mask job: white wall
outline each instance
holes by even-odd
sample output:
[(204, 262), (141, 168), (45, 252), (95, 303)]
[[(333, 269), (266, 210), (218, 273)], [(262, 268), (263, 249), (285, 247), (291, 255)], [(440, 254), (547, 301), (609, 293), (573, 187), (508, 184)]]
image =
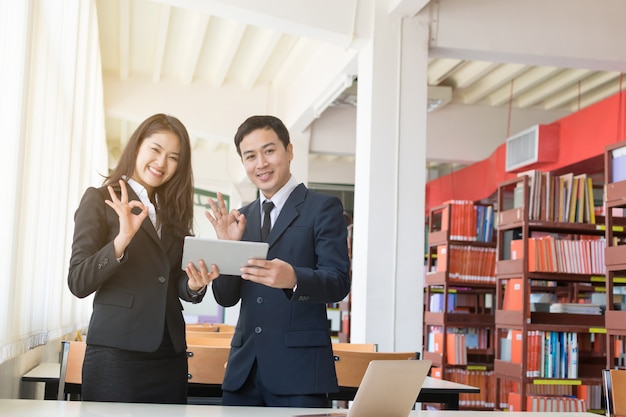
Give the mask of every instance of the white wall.
[[(427, 161), (470, 163), (482, 160), (488, 157), (506, 140), (509, 115), (508, 109), (474, 105), (461, 105), (452, 103), (427, 115)], [(324, 155), (333, 153), (343, 155), (354, 156), (356, 132), (356, 109), (352, 107), (331, 107), (311, 125), (311, 152)], [(352, 184), (354, 180), (354, 161), (348, 158), (341, 158), (332, 160), (320, 158), (310, 160), (309, 181)], [(569, 114), (568, 110), (513, 109), (510, 116), (510, 136), (536, 124), (551, 123)]]
[[(461, 105), (452, 103), (427, 115), (427, 159), (431, 161), (469, 163), (479, 161), (488, 157), (502, 144), (507, 140), (508, 109), (474, 105)], [(510, 118), (510, 135), (516, 134), (535, 124), (551, 123), (571, 113), (565, 110), (513, 109)]]

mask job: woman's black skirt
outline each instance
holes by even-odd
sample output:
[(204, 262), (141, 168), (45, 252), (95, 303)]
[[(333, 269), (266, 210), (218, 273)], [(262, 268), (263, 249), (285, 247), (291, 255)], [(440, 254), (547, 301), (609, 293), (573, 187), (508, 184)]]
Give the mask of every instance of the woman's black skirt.
[(87, 401), (128, 402), (155, 403), (187, 403), (187, 356), (185, 351), (179, 353), (175, 352), (172, 346), (163, 346), (155, 352), (140, 352), (123, 350), (111, 347), (87, 345), (83, 366), (81, 399)]

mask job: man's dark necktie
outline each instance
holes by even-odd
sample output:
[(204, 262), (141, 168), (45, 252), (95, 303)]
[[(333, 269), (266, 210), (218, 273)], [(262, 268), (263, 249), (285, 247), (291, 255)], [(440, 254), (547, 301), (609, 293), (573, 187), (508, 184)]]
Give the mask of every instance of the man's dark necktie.
[(262, 241), (266, 242), (271, 228), (271, 220), (270, 215), (271, 211), (274, 207), (274, 203), (267, 200), (263, 202), (264, 220), (261, 229), (261, 233)]

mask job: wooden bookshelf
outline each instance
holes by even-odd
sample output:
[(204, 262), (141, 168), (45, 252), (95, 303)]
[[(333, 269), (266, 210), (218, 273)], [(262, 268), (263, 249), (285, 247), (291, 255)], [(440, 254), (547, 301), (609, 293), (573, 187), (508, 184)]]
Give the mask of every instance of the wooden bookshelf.
[[(540, 385), (566, 386), (570, 393), (576, 395), (579, 386), (599, 386), (601, 382), (601, 370), (605, 365), (605, 317), (599, 308), (591, 314), (560, 313), (535, 310), (541, 303), (531, 304), (532, 295), (549, 297), (548, 307), (558, 299), (566, 304), (578, 302), (581, 287), (594, 288), (600, 285), (593, 277), (604, 276), (604, 262), (599, 262), (605, 250), (601, 239), (605, 236), (604, 218), (594, 218), (595, 223), (560, 221), (556, 212), (545, 213), (546, 202), (533, 200), (549, 198), (544, 190), (533, 189), (532, 176), (521, 176), (502, 183), (498, 190), (496, 290), (495, 309), (495, 356), (494, 365), (497, 397), (502, 407), (508, 403), (507, 394), (503, 387), (515, 383), (517, 388), (516, 395), (521, 396), (521, 410), (526, 411), (526, 399)], [(546, 352), (549, 346), (577, 346), (576, 349), (559, 349), (557, 354), (576, 364), (565, 363)], [(529, 214), (529, 207), (535, 207), (535, 214), (532, 219)], [(582, 212), (577, 219), (583, 219)]]
[[(494, 329), (493, 298), (495, 294), (495, 243), (493, 239), (493, 206), (465, 201), (455, 201), (433, 208), (428, 215), (426, 254), (424, 333), (424, 358), (433, 361), (432, 376), (452, 381), (487, 387), (493, 385)], [(467, 399), (460, 398), (461, 408), (478, 410), (493, 409), (495, 399), (493, 390), (483, 389), (480, 394), (467, 394)]]
[(624, 359), (624, 343), (626, 335), (626, 293), (623, 289), (626, 285), (626, 254), (626, 245), (623, 236), (626, 205), (626, 180), (623, 175), (626, 168), (626, 140), (605, 147), (605, 194), (606, 228), (605, 232), (607, 245), (605, 256), (607, 270), (606, 275), (606, 287), (607, 299), (606, 316), (607, 344), (606, 365), (608, 369), (625, 366)]

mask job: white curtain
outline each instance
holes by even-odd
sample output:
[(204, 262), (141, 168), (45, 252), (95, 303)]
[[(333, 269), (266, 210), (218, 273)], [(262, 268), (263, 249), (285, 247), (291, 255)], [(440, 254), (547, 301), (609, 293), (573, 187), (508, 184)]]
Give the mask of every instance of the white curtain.
[(0, 92), (0, 115), (2, 160), (0, 171), (3, 185), (0, 214), (0, 363), (56, 338), (84, 327), (91, 311), (91, 300), (77, 300), (67, 289), (67, 275), (73, 229), (73, 214), (86, 187), (102, 183), (101, 174), (107, 174), (107, 152), (104, 125), (104, 112), (101, 68), (95, 0), (0, 0)]

